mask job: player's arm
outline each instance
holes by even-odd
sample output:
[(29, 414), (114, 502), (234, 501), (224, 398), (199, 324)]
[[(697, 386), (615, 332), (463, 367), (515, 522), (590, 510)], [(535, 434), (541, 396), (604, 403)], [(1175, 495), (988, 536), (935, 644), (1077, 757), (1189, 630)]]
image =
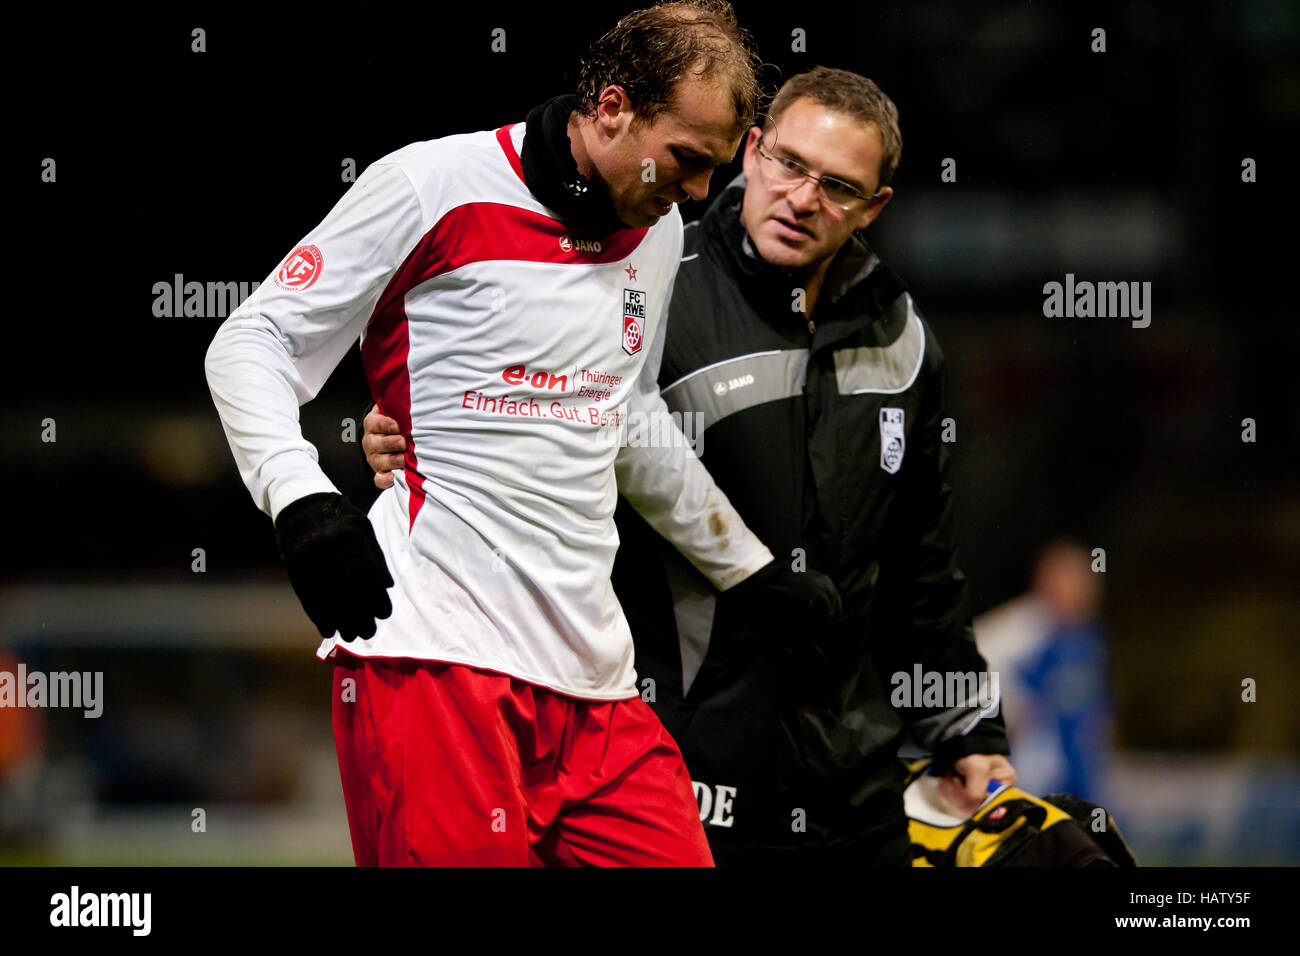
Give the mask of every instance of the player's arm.
[(754, 534), (703, 465), (662, 398), (658, 381), (666, 339), (667, 320), (660, 322), (629, 402), (629, 411), (638, 417), (631, 420), (641, 426), (654, 421), (646, 430), (659, 441), (630, 441), (619, 450), (615, 464), (618, 489), (637, 512), (720, 591), (741, 587), (757, 592), (755, 605), (793, 603), (800, 611), (812, 611), (823, 620), (838, 616), (841, 599), (831, 579), (812, 569), (798, 573), (785, 563), (775, 561), (767, 546)]
[(396, 268), (424, 232), (419, 198), (399, 165), (379, 162), (368, 168), (323, 220), (248, 299), (219, 328), (207, 352), (205, 366), (208, 385), (241, 476), (258, 507), (272, 518), (290, 578), (310, 617), (325, 637), (339, 630), (343, 637), (374, 635), (374, 619), (391, 613), (386, 590), (392, 583), (368, 519), (345, 500), (319, 466), (316, 449), (302, 436), (298, 408), (316, 395), (348, 349), (356, 343)]
[[(1009, 754), (997, 685), (975, 643), (969, 606), (969, 586), (957, 563), (954, 528), (953, 491), (949, 483), (949, 449), (942, 439), (943, 355), (927, 329), (928, 368), (917, 426), (909, 436), (897, 494), (887, 520), (872, 644), (874, 658), (887, 691), (894, 691), (893, 674), (906, 674), (911, 681), (918, 663), (923, 673), (939, 673), (948, 687), (948, 674), (975, 674), (976, 694), (961, 701), (944, 701), (950, 706), (896, 706), (918, 744), (934, 752), (936, 767), (950, 768), (959, 762), (958, 773), (986, 781), (990, 773), (1007, 782), (1014, 782), (1014, 772), (1003, 756)], [(972, 793), (984, 785), (977, 779), (969, 780)]]
[(773, 561), (770, 551), (747, 526), (699, 460), (659, 392), (658, 378), (666, 337), (667, 317), (659, 324), (629, 401), (629, 442), (620, 448), (614, 464), (619, 491), (648, 523), (679, 550), (716, 587), (724, 591)]

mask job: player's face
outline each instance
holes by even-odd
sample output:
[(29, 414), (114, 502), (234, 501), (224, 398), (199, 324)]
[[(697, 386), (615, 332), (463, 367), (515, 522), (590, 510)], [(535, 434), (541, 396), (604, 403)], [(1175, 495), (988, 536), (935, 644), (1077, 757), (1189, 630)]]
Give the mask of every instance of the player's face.
[(733, 159), (742, 138), (729, 93), (722, 87), (690, 74), (675, 85), (671, 105), (650, 123), (641, 122), (633, 126), (632, 104), (620, 87), (609, 87), (602, 96), (597, 115), (600, 149), (591, 157), (611, 194), (616, 211), (624, 222), (633, 227), (649, 227), (670, 211), (673, 204), (706, 197), (714, 168)]
[(856, 229), (866, 228), (881, 211), (893, 192), (888, 186), (881, 190), (882, 195), (874, 200), (852, 199), (848, 211), (823, 196), (822, 189), (812, 179), (800, 178), (792, 182), (779, 181), (775, 162), (760, 155), (759, 147), (770, 156), (794, 161), (814, 176), (838, 178), (866, 197), (876, 192), (882, 156), (882, 141), (879, 130), (805, 96), (789, 105), (779, 119), (776, 130), (765, 137), (757, 126), (750, 130), (745, 145), (743, 164), (747, 182), (741, 216), (749, 235), (760, 255), (771, 263), (793, 269), (811, 268), (831, 259)]

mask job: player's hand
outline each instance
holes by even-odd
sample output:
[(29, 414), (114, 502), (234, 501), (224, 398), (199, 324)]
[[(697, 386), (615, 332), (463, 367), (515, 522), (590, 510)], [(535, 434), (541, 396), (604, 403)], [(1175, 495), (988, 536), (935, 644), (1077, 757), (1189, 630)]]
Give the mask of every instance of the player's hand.
[(363, 419), (364, 430), (362, 447), (367, 463), (376, 473), (373, 480), (377, 488), (384, 489), (392, 487), (395, 481), (393, 471), (403, 467), (406, 445), (404, 437), (400, 434), (398, 421), (383, 415), (376, 406)]
[(325, 639), (337, 632), (346, 643), (356, 637), (371, 638), (376, 632), (376, 619), (387, 618), (393, 611), (387, 591), (394, 583), (369, 519), (343, 496), (335, 493), (318, 493), (296, 500), (281, 510), (275, 523), (279, 548), (292, 585), (306, 613)]
[(833, 581), (827, 576), (815, 570), (796, 571), (782, 561), (774, 560), (729, 590), (747, 603), (752, 611), (760, 614), (773, 613), (793, 616), (796, 620), (824, 625), (838, 617), (842, 608), (841, 597)]
[(939, 777), (938, 789), (941, 795), (968, 816), (976, 811), (988, 796), (988, 784), (991, 779), (1010, 785), (1016, 782), (1017, 774), (1008, 759), (1001, 755), (971, 754), (954, 761), (951, 771)]

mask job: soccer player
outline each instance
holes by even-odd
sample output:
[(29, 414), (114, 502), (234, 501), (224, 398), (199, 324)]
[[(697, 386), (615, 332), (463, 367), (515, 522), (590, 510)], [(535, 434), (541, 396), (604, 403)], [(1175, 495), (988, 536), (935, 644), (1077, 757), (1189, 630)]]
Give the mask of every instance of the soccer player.
[[(742, 593), (720, 591), (647, 528), (631, 509), (621, 509), (616, 588), (634, 630), (638, 674), (656, 680), (656, 710), (682, 748), (718, 863), (799, 861), (908, 864), (912, 859), (902, 795), (907, 772), (896, 756), (905, 731), (934, 754), (941, 793), (961, 812), (980, 806), (989, 780), (1016, 781), (993, 683), (973, 641), (966, 582), (955, 557), (942, 395), (943, 352), (904, 284), (869, 248), (863, 234), (889, 201), (902, 144), (896, 107), (874, 82), (856, 74), (821, 67), (789, 79), (744, 144), (744, 175), (718, 197), (700, 222), (687, 227), (683, 262), (674, 294), (659, 384), (671, 410), (705, 415), (704, 463), (751, 527), (784, 559), (821, 568), (832, 576), (844, 600), (844, 614), (829, 628), (804, 615), (752, 614)], [(401, 441), (381, 417), (371, 414), (363, 441), (376, 471), (390, 468)]]
[[(656, 383), (666, 313), (683, 243), (677, 202), (705, 196), (713, 167), (733, 156), (757, 108), (753, 47), (726, 3), (700, 0), (637, 10), (594, 44), (577, 95), (544, 102), (522, 124), (408, 145), (373, 164), (252, 297), (223, 324), (206, 354), (206, 377), (243, 479), (259, 507), (272, 517), (292, 585), (324, 639), (317, 656), (335, 662), (332, 718), (357, 864), (712, 863), (680, 752), (634, 686), (630, 630), (609, 582), (615, 548), (616, 479), (716, 587), (786, 595), (833, 615), (838, 600), (828, 579), (788, 572), (745, 526), (693, 455), (619, 453), (620, 422), (630, 412), (667, 417)], [(298, 405), (312, 398), (358, 336), (373, 398), (397, 421), (407, 450), (396, 484), (364, 516), (337, 492), (298, 427)], [(601, 397), (580, 394), (595, 382)]]

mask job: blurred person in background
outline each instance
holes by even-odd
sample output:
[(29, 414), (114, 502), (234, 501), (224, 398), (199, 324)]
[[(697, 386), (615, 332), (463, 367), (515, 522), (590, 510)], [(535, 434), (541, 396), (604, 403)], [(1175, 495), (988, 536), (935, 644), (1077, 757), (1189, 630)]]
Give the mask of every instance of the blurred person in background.
[(7, 652), (0, 650), (0, 674), (7, 676), (9, 693), (0, 692), (0, 845), (32, 839), (38, 818), (39, 800), (38, 792), (39, 774), (44, 759), (46, 731), (44, 711), (40, 707), (20, 706), (13, 695), (25, 694), (28, 688), (17, 685), (15, 678), (19, 673), (19, 659)]
[(1102, 592), (1100, 575), (1092, 570), (1090, 552), (1077, 541), (1060, 537), (1046, 545), (1035, 559), (1030, 592), (975, 619), (976, 640), (992, 671), (998, 673), (1004, 701), (1008, 737), (1015, 750), (1021, 787), (1036, 793), (1066, 792), (1104, 804), (1107, 799), (1106, 777), (1112, 744), (1112, 710), (1104, 633), (1098, 613)]

